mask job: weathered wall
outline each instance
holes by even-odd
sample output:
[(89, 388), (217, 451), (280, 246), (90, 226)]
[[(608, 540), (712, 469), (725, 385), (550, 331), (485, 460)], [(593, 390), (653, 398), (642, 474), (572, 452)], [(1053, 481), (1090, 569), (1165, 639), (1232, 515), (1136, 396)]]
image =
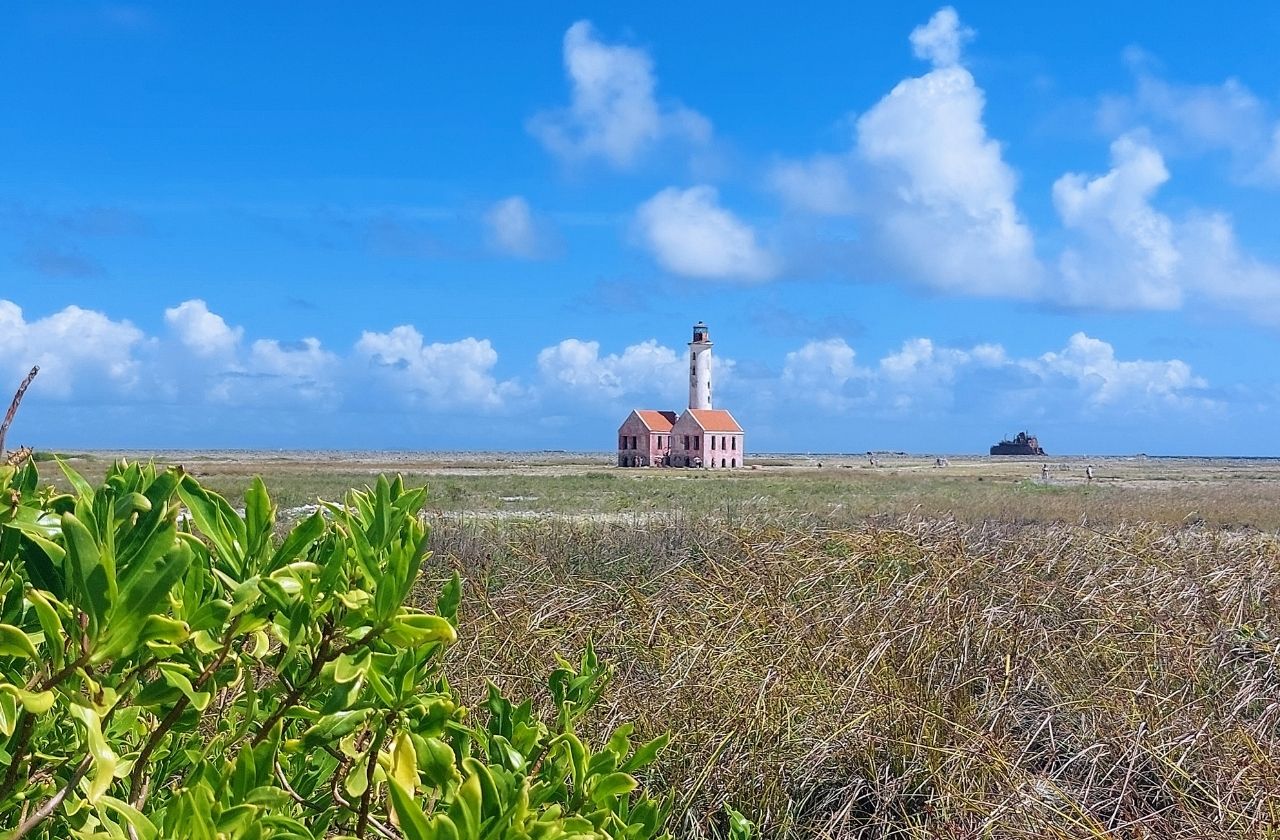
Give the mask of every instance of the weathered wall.
[[(704, 468), (727, 469), (742, 468), (745, 458), (743, 433), (717, 432), (707, 432), (687, 413), (683, 413), (672, 429), (672, 454), (674, 466), (687, 466), (694, 457), (701, 458)], [(690, 447), (686, 450), (684, 446), (684, 435), (690, 436)], [(711, 448), (713, 435), (715, 439), (715, 449)]]
[[(651, 432), (641, 419), (632, 411), (618, 430), (617, 448), (618, 466), (637, 466), (636, 459), (640, 457), (642, 466), (661, 465), (667, 450), (669, 433), (663, 432)], [(635, 437), (635, 448), (631, 448), (631, 437)]]

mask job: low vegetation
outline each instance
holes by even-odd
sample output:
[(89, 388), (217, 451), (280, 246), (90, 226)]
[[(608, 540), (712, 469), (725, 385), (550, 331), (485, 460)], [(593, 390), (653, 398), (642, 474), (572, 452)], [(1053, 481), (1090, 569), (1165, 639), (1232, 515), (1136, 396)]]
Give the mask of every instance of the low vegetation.
[[(753, 821), (767, 838), (1008, 838), (1280, 838), (1280, 516), (1268, 471), (1218, 479), (1073, 482), (937, 471), (898, 475), (859, 469), (744, 474), (418, 475), (432, 487), (426, 498), (397, 480), (315, 509), (306, 494), (372, 482), (366, 473), (285, 471), (281, 517), (261, 484), (233, 471), (191, 465), (206, 476), (136, 467), (104, 471), (96, 488), (70, 474), (42, 491), (30, 466), (3, 473), (11, 503), (0, 522), (0, 832), (15, 837), (428, 837), (479, 836), (744, 837)], [(149, 611), (123, 610), (145, 582), (162, 581), (173, 551), (190, 554), (179, 577)], [(114, 557), (115, 589), (90, 582), (83, 545)], [(170, 548), (135, 567), (145, 528), (164, 530)], [(514, 807), (526, 833), (495, 828)]]
[(34, 464), (0, 466), (0, 825), (7, 838), (208, 839), (371, 837), (435, 840), (641, 840), (662, 836), (674, 798), (642, 794), (636, 776), (665, 744), (665, 737), (633, 743), (631, 725), (621, 724), (593, 746), (575, 733), (610, 676), (585, 639), (578, 665), (562, 659), (544, 684), (545, 716), (490, 685), (474, 685), (484, 713), (470, 716), (446, 675), (441, 658), (458, 637), (459, 578), (446, 578), (422, 609), (408, 606), (427, 547), (427, 530), (418, 515), (426, 493), (386, 479), (310, 515), (277, 536), (277, 512), (260, 480), (249, 486), (240, 512), (180, 470), (118, 464), (96, 488), (68, 468), (69, 494), (42, 488)]
[(466, 693), (494, 677), (508, 693), (534, 693), (548, 652), (575, 649), (594, 636), (601, 658), (619, 664), (595, 734), (625, 719), (644, 731), (671, 730), (672, 746), (655, 764), (662, 785), (680, 793), (672, 829), (681, 837), (713, 836), (724, 830), (723, 805), (736, 804), (772, 838), (1280, 838), (1280, 542), (1274, 534), (1190, 527), (968, 524), (931, 517), (836, 526), (793, 519), (739, 521), (692, 518), (631, 524), (547, 518), (518, 522), (444, 517), (433, 531), (436, 578), (461, 569), (467, 587), (461, 619), (471, 631), (450, 654), (450, 671)]

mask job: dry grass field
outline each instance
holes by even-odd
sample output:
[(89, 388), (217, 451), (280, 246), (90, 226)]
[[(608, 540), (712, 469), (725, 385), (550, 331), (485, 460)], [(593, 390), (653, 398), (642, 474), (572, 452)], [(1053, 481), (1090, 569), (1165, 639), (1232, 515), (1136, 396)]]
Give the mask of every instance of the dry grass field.
[[(756, 820), (766, 838), (1263, 838), (1280, 836), (1280, 462), (1140, 459), (1050, 460), (1049, 480), (1040, 480), (1040, 461), (954, 458), (942, 469), (931, 458), (882, 457), (879, 468), (857, 459), (779, 457), (737, 474), (617, 469), (583, 456), (258, 456), (167, 453), (235, 500), (251, 474), (263, 473), (284, 508), (330, 497), (388, 470), (429, 486), (433, 549), (423, 593), (456, 567), (466, 579), (464, 638), (452, 655), (462, 691), (479, 705), (487, 679), (520, 693), (536, 692), (557, 653), (572, 657), (590, 636), (617, 673), (595, 724), (600, 732), (632, 719), (643, 736), (670, 731), (674, 740), (650, 782), (680, 791), (677, 837), (719, 836), (725, 803)], [(89, 474), (106, 454), (76, 462)], [(1096, 481), (1083, 480), (1086, 462), (1095, 465)]]
[(553, 519), (526, 523), (442, 520), (435, 533), (439, 569), (455, 565), (468, 575), (467, 637), (455, 654), (469, 695), (478, 697), (487, 678), (519, 692), (534, 691), (554, 651), (570, 656), (590, 635), (618, 671), (599, 730), (633, 719), (643, 733), (673, 732), (675, 744), (660, 763), (660, 782), (685, 791), (680, 836), (714, 834), (722, 804), (742, 808), (773, 837), (944, 838), (1259, 838), (1280, 835), (1280, 676), (1277, 672), (1276, 620), (1280, 606), (1280, 540), (1271, 534), (1190, 527), (971, 524), (904, 517), (892, 522), (830, 527), (804, 522), (685, 520), (655, 527)]

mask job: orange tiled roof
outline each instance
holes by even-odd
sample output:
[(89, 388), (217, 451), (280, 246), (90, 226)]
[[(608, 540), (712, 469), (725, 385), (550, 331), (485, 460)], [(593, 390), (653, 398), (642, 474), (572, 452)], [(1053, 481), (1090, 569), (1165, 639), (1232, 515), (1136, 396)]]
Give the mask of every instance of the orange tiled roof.
[(742, 428), (727, 410), (705, 409), (688, 409), (688, 413), (705, 431), (724, 432), (743, 432)]
[(677, 418), (676, 413), (671, 411), (649, 410), (638, 409), (634, 412), (650, 431), (663, 432), (669, 432)]

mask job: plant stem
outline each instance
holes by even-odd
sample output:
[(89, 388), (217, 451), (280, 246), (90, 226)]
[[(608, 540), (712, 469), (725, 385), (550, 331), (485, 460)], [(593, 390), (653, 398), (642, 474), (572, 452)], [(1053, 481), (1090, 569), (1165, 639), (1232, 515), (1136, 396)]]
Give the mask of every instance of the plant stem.
[[(15, 749), (11, 751), (10, 764), (0, 788), (0, 800), (4, 799), (13, 789), (17, 782), (22, 760), (34, 728), (34, 718), (24, 709), (21, 714), (21, 727)], [(39, 692), (50, 690), (55, 687), (87, 662), (90, 654), (86, 652), (80, 657), (35, 686), (34, 691)]]
[[(146, 790), (142, 783), (150, 756), (190, 703), (189, 696), (183, 695), (161, 722), (154, 731), (136, 760), (130, 776), (130, 805), (140, 808), (145, 800)], [(211, 661), (193, 684), (193, 690), (198, 692), (202, 688), (227, 658), (234, 640), (234, 633), (239, 624), (238, 620), (228, 630), (224, 637), (223, 647), (216, 658)]]
[(2, 801), (9, 795), (17, 781), (21, 764), (32, 733), (34, 729), (34, 717), (24, 709), (20, 716), (21, 721), (15, 747), (10, 753), (11, 757), (10, 764), (2, 784), (0, 784), (0, 801)]
[(333, 627), (331, 622), (325, 627), (316, 656), (306, 676), (288, 692), (284, 700), (263, 723), (250, 743), (251, 746), (258, 746), (268, 736), (277, 723), (298, 700), (305, 689), (319, 674), (325, 664), (332, 659), (337, 657), (342, 651), (330, 651)]
[(9, 836), (8, 840), (20, 840), (38, 825), (50, 817), (88, 769), (92, 761), (92, 756), (86, 756), (63, 787), (28, 818)]
[(87, 662), (90, 657), (89, 653), (85, 652), (76, 660), (68, 664), (62, 669), (56, 673), (51, 675), (35, 689), (38, 693), (51, 689)]
[(356, 836), (360, 838), (364, 837), (370, 819), (369, 815), (374, 787), (374, 778), (377, 765), (377, 759), (386, 735), (388, 722), (384, 720), (371, 744), (369, 754), (366, 773), (366, 788), (362, 795), (356, 832)]

